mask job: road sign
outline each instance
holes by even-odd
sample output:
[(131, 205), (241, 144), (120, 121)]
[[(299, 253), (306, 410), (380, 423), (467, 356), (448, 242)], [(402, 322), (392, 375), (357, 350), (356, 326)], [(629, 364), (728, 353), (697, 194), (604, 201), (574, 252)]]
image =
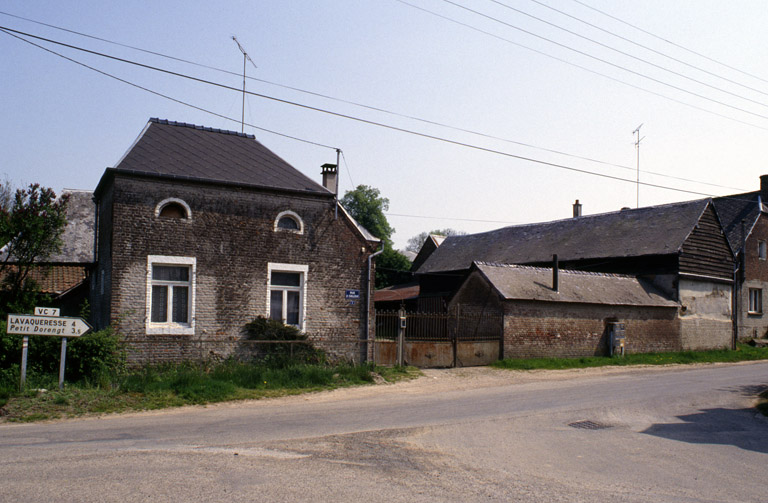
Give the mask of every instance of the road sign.
[(34, 316), (53, 316), (57, 317), (60, 316), (60, 308), (42, 307), (35, 307)]
[(9, 314), (7, 318), (7, 334), (35, 335), (53, 336), (66, 337), (78, 337), (90, 331), (92, 327), (81, 318), (49, 316), (37, 316), (29, 315)]

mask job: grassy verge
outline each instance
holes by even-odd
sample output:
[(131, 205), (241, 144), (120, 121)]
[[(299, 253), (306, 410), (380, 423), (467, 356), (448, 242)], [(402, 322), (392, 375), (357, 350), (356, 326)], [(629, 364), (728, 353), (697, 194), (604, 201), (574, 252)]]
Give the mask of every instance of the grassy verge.
[(739, 344), (735, 350), (690, 351), (670, 353), (631, 354), (621, 357), (606, 357), (558, 358), (506, 359), (495, 362), (493, 366), (497, 368), (520, 370), (549, 369), (566, 369), (611, 366), (687, 364), (698, 363), (733, 362), (768, 359), (768, 348), (753, 347), (745, 344)]
[(373, 383), (376, 375), (388, 383), (420, 375), (417, 369), (400, 367), (387, 368), (368, 365), (319, 365), (297, 364), (278, 367), (234, 362), (225, 362), (214, 366), (181, 365), (150, 366), (115, 379), (110, 383), (97, 386), (84, 383), (66, 384), (63, 390), (59, 391), (54, 376), (36, 378), (35, 383), (47, 383), (48, 389), (29, 389), (23, 392), (13, 392), (6, 389), (0, 392), (0, 420), (25, 422), (78, 416), (86, 414), (158, 409), (185, 405), (214, 403), (223, 401), (275, 397)]

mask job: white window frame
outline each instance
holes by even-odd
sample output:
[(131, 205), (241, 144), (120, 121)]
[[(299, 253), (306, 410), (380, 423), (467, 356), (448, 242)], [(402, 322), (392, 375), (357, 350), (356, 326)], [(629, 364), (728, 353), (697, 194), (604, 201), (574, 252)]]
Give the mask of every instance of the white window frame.
[(180, 205), (184, 208), (186, 213), (186, 217), (180, 220), (192, 221), (192, 214), (191, 210), (189, 206), (184, 200), (177, 198), (166, 198), (157, 204), (155, 211), (155, 217), (159, 218), (161, 212), (164, 207), (172, 203), (176, 203)]
[[(147, 260), (146, 291), (146, 313), (145, 322), (147, 334), (194, 335), (195, 331), (196, 280), (196, 257), (191, 257), (152, 255), (148, 255)], [(175, 266), (184, 265), (189, 266), (190, 270), (189, 287), (189, 323), (164, 322), (160, 323), (151, 321), (152, 298), (152, 288), (153, 284), (152, 273), (152, 269), (154, 265), (161, 265)]]
[[(286, 210), (278, 214), (274, 221), (273, 227), (275, 232), (289, 232), (297, 234), (304, 234), (304, 225), (303, 221), (300, 216), (296, 213), (290, 210)], [(296, 221), (298, 225), (299, 229), (287, 229), (278, 227), (278, 222), (284, 217), (289, 217)]]
[(766, 244), (766, 241), (762, 240), (758, 240), (758, 258), (761, 260), (767, 260), (768, 258), (768, 248)]
[[(265, 308), (266, 317), (269, 318), (271, 313), (271, 299), (272, 283), (271, 285), (272, 272), (278, 272), (301, 273), (299, 289), (299, 322), (298, 329), (303, 332), (305, 331), (306, 321), (306, 306), (307, 294), (308, 272), (308, 265), (277, 263), (268, 263), (267, 280), (266, 304)], [(283, 287), (277, 286), (275, 288), (283, 289)]]
[(762, 288), (748, 288), (748, 314), (762, 314)]

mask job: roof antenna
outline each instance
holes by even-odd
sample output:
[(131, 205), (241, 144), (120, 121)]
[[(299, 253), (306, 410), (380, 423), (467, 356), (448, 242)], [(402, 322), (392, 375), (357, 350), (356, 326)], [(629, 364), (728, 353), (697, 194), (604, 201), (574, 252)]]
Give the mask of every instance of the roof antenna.
[(637, 138), (635, 144), (637, 152), (637, 206), (639, 209), (639, 194), (640, 180), (639, 182), (640, 174), (640, 143), (645, 137), (640, 138), (640, 129), (643, 125), (643, 122), (633, 131), (633, 135), (637, 134)]
[(243, 61), (243, 86), (242, 105), (241, 128), (241, 133), (244, 133), (244, 118), (245, 98), (246, 76), (246, 62), (250, 61), (254, 68), (258, 68), (255, 64), (234, 35), (233, 34), (232, 38), (235, 42), (242, 53), (244, 58)]

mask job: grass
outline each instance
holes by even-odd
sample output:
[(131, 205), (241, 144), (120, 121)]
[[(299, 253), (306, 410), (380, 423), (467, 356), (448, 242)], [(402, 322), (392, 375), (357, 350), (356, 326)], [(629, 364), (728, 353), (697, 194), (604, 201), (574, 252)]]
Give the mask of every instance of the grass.
[(0, 389), (0, 420), (26, 422), (73, 417), (84, 415), (158, 409), (188, 405), (198, 405), (233, 400), (256, 399), (289, 395), (373, 383), (377, 375), (388, 383), (421, 375), (419, 371), (411, 367), (375, 367), (371, 365), (334, 365), (288, 364), (281, 366), (273, 366), (227, 361), (214, 366), (192, 364), (148, 366), (114, 380), (106, 386), (83, 383), (69, 383), (60, 391), (51, 376), (38, 376), (33, 383), (48, 383), (49, 389), (28, 389), (22, 392), (9, 391), (8, 387)]
[(739, 344), (735, 350), (728, 349), (705, 351), (690, 351), (663, 353), (629, 354), (622, 357), (607, 357), (599, 356), (575, 358), (544, 358), (522, 359), (506, 359), (495, 362), (493, 366), (497, 368), (516, 370), (554, 369), (567, 369), (612, 366), (688, 364), (699, 363), (733, 362), (768, 359), (768, 348), (753, 347), (745, 344)]

